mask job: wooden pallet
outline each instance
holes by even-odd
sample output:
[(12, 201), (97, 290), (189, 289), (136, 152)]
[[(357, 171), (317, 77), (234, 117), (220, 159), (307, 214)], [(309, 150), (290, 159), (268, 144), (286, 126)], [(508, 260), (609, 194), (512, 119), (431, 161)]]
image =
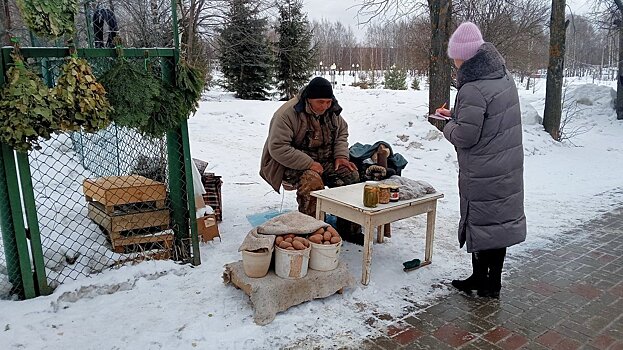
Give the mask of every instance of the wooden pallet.
[(85, 197), (88, 202), (97, 202), (103, 205), (107, 213), (112, 214), (119, 206), (133, 204), (152, 205), (156, 208), (164, 208), (166, 197), (166, 187), (164, 183), (158, 182), (139, 175), (131, 175), (129, 176), (117, 176), (103, 177), (96, 179), (86, 179), (83, 183), (83, 190)]

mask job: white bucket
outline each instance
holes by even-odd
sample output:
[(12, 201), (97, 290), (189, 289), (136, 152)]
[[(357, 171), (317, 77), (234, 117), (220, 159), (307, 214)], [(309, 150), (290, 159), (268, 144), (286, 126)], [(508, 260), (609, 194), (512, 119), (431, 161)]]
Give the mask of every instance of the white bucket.
[(291, 250), (283, 249), (277, 246), (275, 248), (275, 273), (280, 277), (288, 279), (296, 279), (305, 277), (307, 273), (310, 256), (310, 246), (303, 250)]
[(342, 239), (337, 243), (327, 245), (310, 242), (311, 250), (310, 257), (309, 268), (320, 271), (330, 271), (336, 269), (338, 265), (339, 261), (339, 256), (341, 249), (342, 243)]
[(243, 250), (242, 252), (243, 268), (245, 273), (248, 277), (255, 278), (259, 278), (264, 277), (267, 273), (269, 269), (272, 258), (272, 249), (265, 252), (255, 252)]

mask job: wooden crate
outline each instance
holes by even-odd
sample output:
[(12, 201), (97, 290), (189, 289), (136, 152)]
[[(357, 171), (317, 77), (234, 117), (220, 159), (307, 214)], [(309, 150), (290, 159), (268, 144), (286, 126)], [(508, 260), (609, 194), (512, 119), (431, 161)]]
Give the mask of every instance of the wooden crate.
[(205, 173), (201, 178), (206, 194), (203, 195), (204, 202), (208, 205), (213, 208), (216, 221), (222, 221), (222, 206), (221, 189), (222, 183), (221, 176), (217, 176), (212, 173)]
[(221, 240), (220, 232), (219, 231), (217, 222), (214, 214), (210, 214), (205, 216), (204, 216), (197, 219), (197, 225), (198, 233), (199, 237), (202, 242), (206, 242), (212, 240), (217, 237)]
[[(109, 214), (103, 205), (97, 202), (88, 202), (88, 216), (105, 230), (109, 237), (113, 250), (119, 253), (123, 253), (127, 246), (151, 243), (160, 244), (162, 248), (167, 249), (172, 248), (173, 234), (158, 232), (169, 228), (170, 217), (168, 209), (152, 210), (147, 211), (133, 210), (124, 210), (118, 209)], [(144, 234), (132, 234), (137, 230)]]
[(106, 212), (110, 214), (115, 210), (115, 206), (138, 203), (154, 203), (155, 207), (164, 209), (166, 197), (166, 187), (164, 183), (158, 182), (139, 175), (131, 175), (129, 176), (116, 176), (104, 177), (96, 179), (86, 179), (83, 183), (83, 191), (87, 201), (91, 202), (95, 201), (101, 203), (105, 208)]

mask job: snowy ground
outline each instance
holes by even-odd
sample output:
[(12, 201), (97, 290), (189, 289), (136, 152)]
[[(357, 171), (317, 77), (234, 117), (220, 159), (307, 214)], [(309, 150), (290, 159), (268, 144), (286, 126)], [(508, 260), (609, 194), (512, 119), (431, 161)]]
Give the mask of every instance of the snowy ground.
[[(409, 160), (403, 176), (428, 181), (446, 196), (439, 204), (432, 265), (408, 274), (402, 271), (402, 262), (424, 255), (425, 216), (408, 219), (393, 225), (393, 236), (386, 244), (374, 246), (371, 281), (367, 287), (358, 284), (343, 294), (303, 304), (278, 315), (271, 324), (261, 327), (254, 324), (252, 307), (243, 292), (222, 283), (223, 264), (241, 259), (237, 249), (250, 227), (245, 215), (270, 210), (296, 210), (295, 193), (276, 194), (258, 175), (259, 159), (271, 115), (281, 103), (269, 101), (241, 101), (224, 92), (209, 92), (196, 116), (190, 119), (189, 127), (193, 157), (209, 161), (208, 170), (223, 176), (224, 220), (220, 227), (223, 240), (202, 245), (202, 264), (195, 268), (168, 262), (147, 262), (110, 271), (61, 285), (53, 295), (22, 302), (0, 301), (1, 348), (127, 349), (131, 348), (162, 349), (255, 349), (328, 347), (332, 345), (355, 347), (360, 339), (375, 335), (363, 322), (373, 314), (400, 315), (408, 305), (423, 305), (452, 292), (448, 287), (449, 279), (468, 275), (470, 268), (470, 256), (457, 248), (456, 233), (458, 214), (457, 164), (454, 148), (425, 119), (428, 91), (361, 90), (347, 86), (338, 86), (336, 93), (350, 127), (350, 142), (373, 143), (383, 139)], [(545, 247), (562, 233), (622, 202), (623, 196), (620, 177), (623, 166), (623, 121), (617, 121), (612, 105), (611, 88), (574, 82), (567, 90), (568, 101), (579, 101), (567, 128), (584, 132), (563, 143), (553, 142), (540, 125), (528, 124), (543, 112), (545, 88), (543, 79), (534, 91), (520, 90), (526, 123), (524, 127), (526, 213), (528, 220), (528, 240), (510, 249), (509, 265), (513, 265), (530, 248)], [(341, 256), (358, 281), (361, 273), (361, 247), (346, 243)]]

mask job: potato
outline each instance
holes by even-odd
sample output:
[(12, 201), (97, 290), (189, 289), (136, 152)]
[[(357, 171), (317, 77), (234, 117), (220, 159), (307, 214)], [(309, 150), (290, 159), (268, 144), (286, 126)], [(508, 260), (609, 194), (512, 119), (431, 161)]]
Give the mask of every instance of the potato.
[(292, 233), (288, 234), (285, 236), (288, 238), (292, 238), (296, 237), (296, 235)]
[(330, 239), (330, 243), (333, 244), (337, 243), (341, 241), (341, 239), (338, 235), (337, 237), (333, 237)]
[(278, 245), (285, 240), (284, 239), (282, 236), (277, 236), (276, 241), (275, 239), (275, 244)]
[(286, 249), (293, 246), (292, 245), (290, 242), (284, 241), (278, 246), (283, 249)]
[(310, 245), (309, 240), (306, 240), (302, 243), (306, 246), (304, 247), (309, 247)]
[(328, 226), (327, 229), (327, 231), (331, 233), (333, 236), (334, 232), (335, 234), (339, 233), (331, 226)]
[(302, 243), (306, 241), (306, 239), (302, 237), (296, 237), (292, 240), (294, 241), (298, 241)]
[(332, 243), (329, 241), (325, 241), (321, 244), (325, 245), (329, 245)]
[(320, 228), (312, 233), (313, 235), (318, 234), (323, 234), (325, 230), (323, 229), (325, 228)]
[(291, 247), (286, 248), (286, 250), (295, 250), (295, 248), (291, 246)]
[(305, 245), (299, 241), (295, 240), (292, 245), (295, 249), (299, 250), (303, 250), (306, 249)]
[(288, 237), (283, 240), (286, 242), (291, 243), (293, 242), (293, 238), (292, 237)]
[(332, 236), (331, 237), (331, 233), (327, 231), (323, 235), (323, 240), (326, 241), (330, 241)]
[(310, 241), (317, 244), (321, 244), (322, 242), (323, 236), (320, 234), (314, 234), (308, 238), (309, 240)]
[(331, 232), (332, 237), (340, 237), (338, 233), (336, 232), (332, 233)]

